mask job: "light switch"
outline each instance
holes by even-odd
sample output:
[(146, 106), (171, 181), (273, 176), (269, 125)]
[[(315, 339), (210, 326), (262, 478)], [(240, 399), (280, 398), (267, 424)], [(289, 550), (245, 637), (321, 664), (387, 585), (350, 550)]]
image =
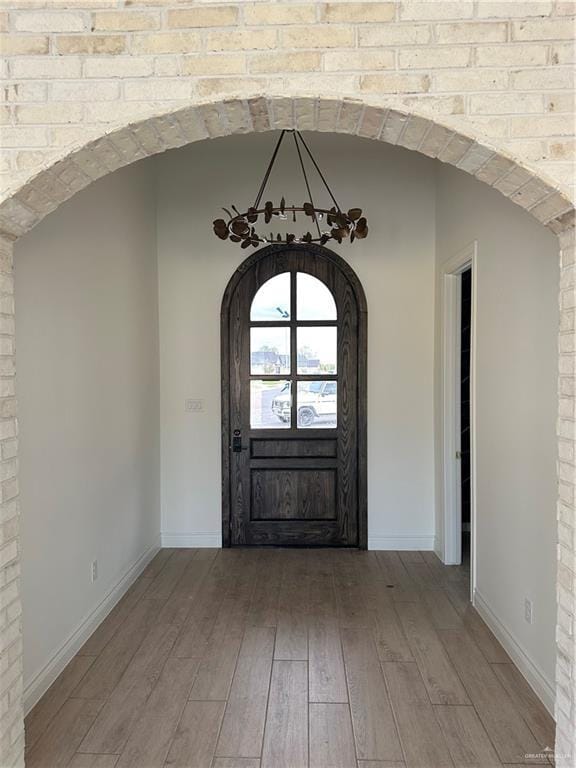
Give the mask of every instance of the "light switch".
[(204, 411), (204, 399), (185, 399), (185, 411), (188, 412), (196, 413)]

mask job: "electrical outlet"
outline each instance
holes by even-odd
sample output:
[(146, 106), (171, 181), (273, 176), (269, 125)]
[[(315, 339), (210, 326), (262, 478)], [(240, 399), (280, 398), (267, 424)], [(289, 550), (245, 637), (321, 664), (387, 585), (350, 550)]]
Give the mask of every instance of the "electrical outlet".
[(204, 399), (185, 399), (185, 412), (192, 412), (196, 413), (204, 411)]
[(93, 583), (97, 580), (98, 576), (98, 564), (97, 560), (94, 560), (91, 564), (91, 582)]
[(529, 624), (533, 624), (533, 604), (531, 600), (525, 597), (524, 608), (524, 613), (525, 621)]

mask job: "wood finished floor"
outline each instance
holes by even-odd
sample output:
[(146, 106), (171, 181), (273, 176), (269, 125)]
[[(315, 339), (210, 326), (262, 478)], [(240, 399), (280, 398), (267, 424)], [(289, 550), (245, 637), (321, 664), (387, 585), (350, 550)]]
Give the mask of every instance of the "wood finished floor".
[(549, 762), (533, 757), (554, 743), (554, 723), (468, 600), (468, 573), (465, 567), (444, 567), (433, 553), (332, 550), (253, 550), (162, 549), (26, 718), (26, 768), (350, 768), (481, 768)]

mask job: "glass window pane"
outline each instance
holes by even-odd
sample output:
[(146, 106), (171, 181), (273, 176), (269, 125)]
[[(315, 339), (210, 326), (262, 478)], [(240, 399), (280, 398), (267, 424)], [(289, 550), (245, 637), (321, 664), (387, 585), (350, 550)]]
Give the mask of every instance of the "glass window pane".
[(264, 283), (259, 289), (255, 295), (251, 306), (250, 317), (251, 321), (290, 321), (290, 273), (286, 272), (275, 276)]
[(335, 374), (337, 367), (337, 327), (297, 327), (297, 373), (302, 374)]
[(289, 428), (291, 424), (291, 397), (290, 382), (285, 380), (272, 381), (252, 380), (250, 384), (250, 421), (252, 429), (269, 428)]
[(297, 389), (297, 408), (298, 428), (335, 428), (337, 424), (337, 383), (333, 381), (308, 381), (306, 382), (298, 382)]
[(332, 294), (329, 289), (325, 284), (315, 277), (306, 273), (297, 272), (297, 320), (337, 320), (337, 314), (336, 305)]
[(251, 375), (273, 375), (290, 373), (290, 326), (282, 327), (254, 327), (250, 329), (251, 342)]

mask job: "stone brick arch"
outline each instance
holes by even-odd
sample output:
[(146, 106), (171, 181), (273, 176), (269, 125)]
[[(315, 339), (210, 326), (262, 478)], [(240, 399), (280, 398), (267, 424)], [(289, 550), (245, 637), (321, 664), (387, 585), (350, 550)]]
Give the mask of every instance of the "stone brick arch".
[(572, 206), (559, 188), (538, 169), (531, 168), (471, 132), (465, 133), (423, 114), (386, 105), (385, 100), (300, 96), (268, 96), (256, 95), (199, 103), (143, 118), (107, 132), (79, 147), (65, 150), (65, 154), (10, 194), (0, 205), (0, 235), (13, 239), (22, 235), (63, 202), (98, 178), (142, 158), (199, 140), (242, 133), (261, 132), (285, 128), (350, 134), (398, 145), (453, 165), (496, 189), (557, 233), (570, 226)]
[(19, 563), (17, 459), (12, 448), (17, 431), (14, 383), (14, 354), (12, 244), (58, 206), (95, 180), (137, 160), (199, 140), (242, 133), (262, 132), (284, 128), (344, 133), (398, 145), (453, 165), (501, 192), (558, 235), (561, 260), (561, 322), (559, 335), (560, 367), (558, 435), (559, 445), (558, 555), (557, 684), (557, 753), (568, 756), (556, 764), (572, 766), (576, 751), (576, 642), (574, 632), (576, 609), (576, 525), (575, 510), (576, 401), (574, 384), (576, 372), (576, 271), (574, 249), (574, 208), (561, 189), (538, 169), (521, 162), (476, 134), (456, 129), (428, 115), (388, 105), (384, 99), (258, 95), (211, 100), (155, 114), (112, 129), (103, 126), (102, 135), (74, 148), (66, 147), (61, 156), (17, 188), (10, 189), (0, 208), (0, 331), (2, 343), (0, 413), (2, 421), (1, 450), (0, 599), (4, 619), (0, 635), (2, 716), (0, 732), (0, 763), (3, 767), (23, 764), (22, 655), (18, 575)]

